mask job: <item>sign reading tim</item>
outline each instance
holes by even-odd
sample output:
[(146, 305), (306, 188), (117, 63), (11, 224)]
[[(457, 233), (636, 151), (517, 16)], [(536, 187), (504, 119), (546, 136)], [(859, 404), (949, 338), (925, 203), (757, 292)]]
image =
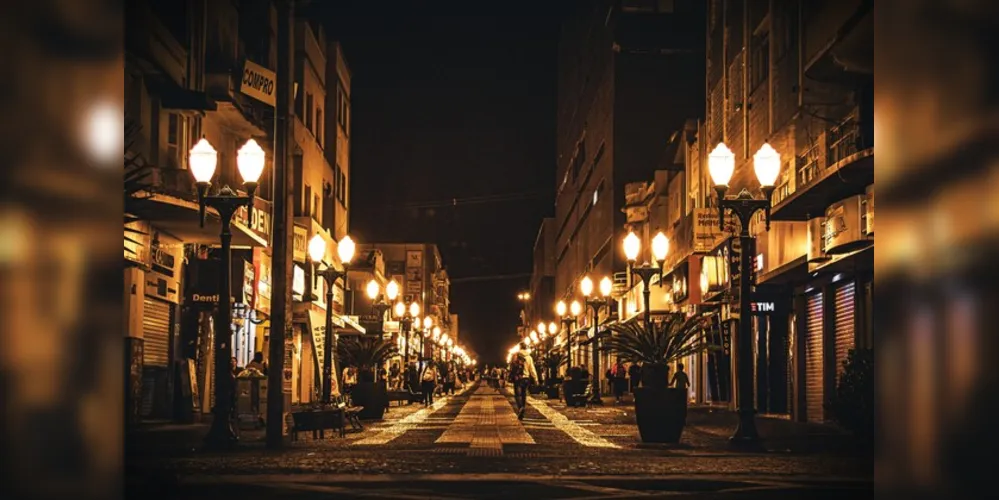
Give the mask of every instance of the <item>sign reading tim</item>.
[(253, 98), (275, 107), (276, 99), (276, 77), (275, 73), (251, 61), (246, 60), (243, 71), (241, 82), (241, 92)]

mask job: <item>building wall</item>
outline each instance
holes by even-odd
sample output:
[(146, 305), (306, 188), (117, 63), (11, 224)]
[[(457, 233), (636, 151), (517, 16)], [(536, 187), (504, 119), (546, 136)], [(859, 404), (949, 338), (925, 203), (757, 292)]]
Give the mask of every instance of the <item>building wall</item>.
[(339, 180), (333, 184), (336, 202), (334, 218), (335, 222), (334, 235), (338, 240), (349, 232), (350, 175), (350, 150), (351, 105), (350, 100), (351, 74), (340, 42), (332, 41), (327, 44), (327, 52), (330, 62), (326, 68), (327, 77), (326, 114), (331, 118), (325, 131), (327, 160), (334, 172), (333, 178)]
[[(450, 303), (438, 294), (449, 294), (449, 281), (438, 249), (435, 244), (417, 243), (364, 243), (358, 245), (359, 251), (365, 252), (375, 249), (381, 250), (385, 262), (386, 276), (389, 280), (394, 279), (400, 286), (400, 300), (408, 299), (417, 301), (421, 307), (421, 316), (426, 315), (429, 308), (435, 315), (435, 320), (444, 330), (450, 327), (450, 312), (439, 306), (434, 311), (433, 304)], [(407, 265), (407, 254), (418, 251), (422, 260), (421, 275), (421, 284), (418, 289), (409, 290), (407, 278), (412, 277)], [(435, 275), (440, 283), (435, 285), (434, 280)]]

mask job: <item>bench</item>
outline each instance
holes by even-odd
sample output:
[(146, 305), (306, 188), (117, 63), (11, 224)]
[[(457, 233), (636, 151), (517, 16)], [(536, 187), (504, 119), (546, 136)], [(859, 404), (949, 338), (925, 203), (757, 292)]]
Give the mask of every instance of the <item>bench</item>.
[(387, 398), (389, 403), (394, 402), (420, 402), (424, 399), (422, 393), (415, 393), (408, 391), (398, 391), (387, 391)]
[(324, 431), (339, 429), (341, 437), (344, 437), (346, 422), (346, 413), (340, 408), (332, 409), (310, 409), (292, 412), (291, 414), (292, 422), (291, 431), (293, 440), (297, 441), (299, 432), (312, 431), (314, 440), (318, 437), (320, 439), (324, 438)]

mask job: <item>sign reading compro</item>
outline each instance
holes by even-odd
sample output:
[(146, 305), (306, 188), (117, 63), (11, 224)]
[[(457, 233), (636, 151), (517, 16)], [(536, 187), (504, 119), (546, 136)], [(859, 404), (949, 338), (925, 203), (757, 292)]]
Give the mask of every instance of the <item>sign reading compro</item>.
[(241, 91), (242, 93), (267, 104), (273, 107), (276, 103), (276, 76), (274, 72), (259, 65), (251, 61), (245, 61), (241, 82)]

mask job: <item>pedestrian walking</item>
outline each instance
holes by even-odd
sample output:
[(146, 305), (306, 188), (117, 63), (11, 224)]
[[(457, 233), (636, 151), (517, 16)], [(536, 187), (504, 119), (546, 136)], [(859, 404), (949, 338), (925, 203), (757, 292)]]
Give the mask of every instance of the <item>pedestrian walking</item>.
[(628, 369), (628, 373), (630, 381), (630, 392), (635, 393), (635, 391), (639, 386), (641, 378), (641, 373), (642, 369), (640, 364), (636, 362), (631, 364)]
[(421, 388), (424, 399), (425, 408), (434, 404), (434, 392), (436, 388), (436, 382), (438, 378), (438, 373), (433, 364), (428, 364), (424, 370), (421, 379)]
[(523, 420), (526, 409), (528, 391), (532, 384), (538, 383), (539, 378), (532, 358), (528, 347), (522, 344), (521, 349), (510, 365), (510, 381), (514, 385), (515, 399), (517, 410), (518, 419)]
[(622, 403), (623, 394), (627, 391), (627, 372), (623, 362), (619, 359), (612, 370), (613, 379), (612, 380), (612, 386), (617, 403)]
[(670, 383), (673, 387), (682, 389), (686, 391), (690, 386), (690, 382), (688, 377), (684, 370), (684, 365), (681, 363), (677, 363), (677, 372), (674, 374)]

